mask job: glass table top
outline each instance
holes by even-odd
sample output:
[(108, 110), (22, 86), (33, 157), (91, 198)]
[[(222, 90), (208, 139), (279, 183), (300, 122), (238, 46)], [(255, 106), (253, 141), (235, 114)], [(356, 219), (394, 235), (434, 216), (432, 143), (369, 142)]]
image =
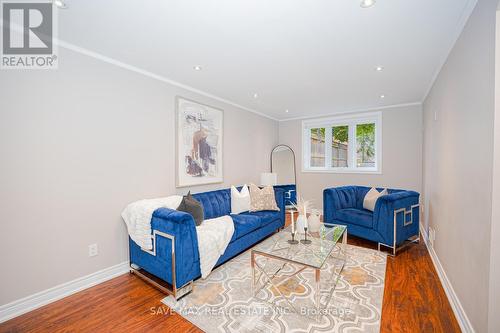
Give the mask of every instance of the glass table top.
[[(251, 251), (264, 255), (293, 262), (314, 268), (321, 268), (345, 233), (347, 228), (346, 226), (322, 223), (319, 231), (311, 233), (308, 230), (308, 235), (307, 239), (312, 241), (310, 244), (289, 244), (288, 242), (291, 238), (291, 228), (290, 226), (268, 238), (254, 247)], [(296, 233), (295, 239), (299, 241), (304, 238), (303, 234)]]

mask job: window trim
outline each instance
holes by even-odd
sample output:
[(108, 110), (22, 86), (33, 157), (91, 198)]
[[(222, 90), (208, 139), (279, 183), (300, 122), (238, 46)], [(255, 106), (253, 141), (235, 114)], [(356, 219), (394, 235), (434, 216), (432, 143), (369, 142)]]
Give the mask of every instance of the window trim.
[[(302, 121), (302, 159), (301, 168), (303, 173), (322, 173), (367, 174), (382, 174), (382, 111), (371, 112), (334, 116), (326, 118), (312, 119)], [(311, 146), (310, 141), (310, 128), (331, 128), (337, 126), (344, 126), (349, 125), (348, 160), (348, 167), (309, 167)], [(375, 123), (375, 146), (376, 152), (375, 167), (356, 167), (357, 156), (356, 141), (356, 124)], [(325, 161), (327, 165), (331, 165), (331, 149), (325, 148)], [(332, 130), (325, 130), (325, 145), (332, 140)]]

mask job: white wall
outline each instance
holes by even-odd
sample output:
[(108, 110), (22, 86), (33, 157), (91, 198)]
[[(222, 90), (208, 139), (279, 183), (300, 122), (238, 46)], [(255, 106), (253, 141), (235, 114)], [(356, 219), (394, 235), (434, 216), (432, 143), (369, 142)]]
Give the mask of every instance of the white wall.
[[(470, 321), (477, 332), (487, 332), (491, 218), (492, 208), (492, 188), (494, 97), (495, 12), (497, 0), (485, 0), (478, 2), (464, 29), (437, 78), (424, 104), (424, 191), (429, 225), (436, 229), (435, 251)], [(433, 120), (436, 112), (438, 120)]]
[[(174, 123), (174, 97), (179, 95), (224, 109), (224, 184), (193, 188), (194, 192), (225, 187), (252, 181), (258, 183), (260, 172), (269, 170), (269, 154), (276, 143), (278, 126), (276, 122), (167, 84), (67, 50), (60, 49), (60, 69), (52, 71), (1, 71), (0, 76), (0, 230), (1, 239), (0, 247), (2, 270), (0, 288), (0, 305), (128, 260), (128, 249), (125, 227), (119, 214), (129, 202), (143, 198), (165, 196), (176, 192), (183, 193), (188, 189), (175, 190)], [(88, 258), (87, 245), (98, 242), (100, 254), (96, 257)]]
[(491, 243), (489, 294), (488, 332), (493, 333), (500, 332), (500, 299), (500, 242), (498, 241), (500, 238), (500, 10), (497, 10), (496, 17), (496, 43), (495, 66), (495, 98), (494, 143), (493, 185), (492, 208)]
[(313, 200), (313, 205), (321, 210), (323, 206), (323, 192), (324, 188), (346, 185), (356, 185), (377, 186), (395, 188), (412, 189), (420, 192), (422, 181), (422, 110), (420, 105), (382, 109), (382, 126), (383, 130), (382, 137), (382, 174), (358, 174), (302, 172), (302, 120), (282, 121), (279, 125), (279, 143), (290, 145), (296, 154), (297, 172), (297, 183), (299, 195), (309, 200)]

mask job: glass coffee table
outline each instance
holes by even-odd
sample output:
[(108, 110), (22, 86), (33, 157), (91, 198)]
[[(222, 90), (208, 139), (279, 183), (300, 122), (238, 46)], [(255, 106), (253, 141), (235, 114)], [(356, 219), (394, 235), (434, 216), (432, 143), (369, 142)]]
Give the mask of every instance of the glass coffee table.
[[(326, 308), (330, 302), (337, 283), (346, 261), (347, 226), (322, 223), (319, 232), (308, 232), (307, 239), (311, 240), (310, 244), (291, 244), (287, 241), (291, 239), (291, 229), (288, 227), (265, 240), (254, 247), (251, 251), (252, 283), (252, 295), (257, 299), (282, 308), (283, 300), (294, 312), (318, 319), (321, 310)], [(305, 274), (300, 274), (309, 269), (314, 271), (313, 296), (314, 311), (310, 312), (296, 307), (290, 298), (293, 293), (285, 287), (290, 280), (295, 277), (294, 288), (298, 288), (304, 291), (308, 290)], [(277, 297), (269, 297), (270, 292), (275, 293)], [(304, 238), (302, 234), (297, 234), (295, 238)], [(258, 294), (263, 294), (268, 297), (259, 298)], [(312, 312), (315, 316), (310, 316)]]

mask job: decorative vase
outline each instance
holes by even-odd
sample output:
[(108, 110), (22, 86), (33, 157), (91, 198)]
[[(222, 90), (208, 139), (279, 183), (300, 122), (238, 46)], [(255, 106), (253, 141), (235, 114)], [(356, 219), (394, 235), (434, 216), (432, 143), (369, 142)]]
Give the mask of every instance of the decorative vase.
[(298, 216), (296, 222), (296, 229), (298, 233), (303, 234), (305, 233), (304, 228), (306, 224), (307, 220), (305, 216), (301, 214), (301, 215)]
[(298, 215), (296, 223), (297, 229), (296, 227), (297, 233), (304, 234), (305, 234), (304, 228), (308, 228), (307, 222), (307, 211), (310, 206), (310, 201), (306, 200), (305, 200), (299, 196), (298, 195), (297, 200), (297, 202), (292, 206), (297, 210), (298, 214)]
[(311, 212), (310, 216), (308, 218), (308, 230), (310, 230), (310, 232), (319, 232), (321, 226), (320, 215), (319, 211), (317, 209), (313, 209)]

